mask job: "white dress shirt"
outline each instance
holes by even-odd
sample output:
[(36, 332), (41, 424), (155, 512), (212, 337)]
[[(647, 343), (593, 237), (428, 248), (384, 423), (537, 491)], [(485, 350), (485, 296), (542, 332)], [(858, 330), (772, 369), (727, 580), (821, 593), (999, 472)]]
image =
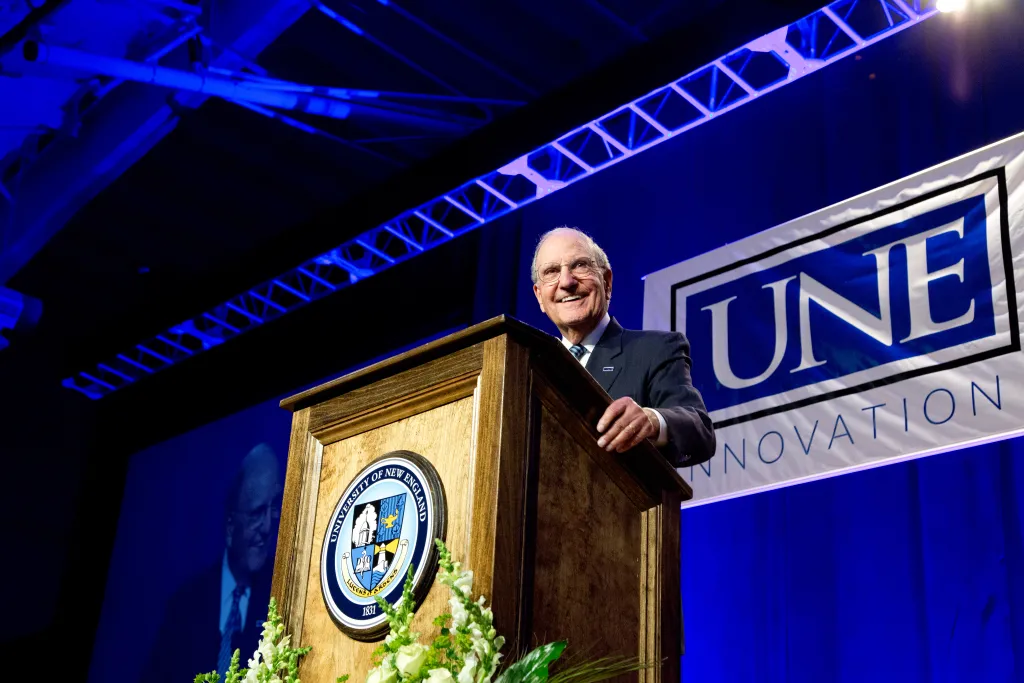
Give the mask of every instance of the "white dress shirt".
[[(580, 364), (585, 368), (593, 350), (602, 337), (610, 322), (610, 314), (606, 312), (602, 319), (595, 328), (579, 343), (586, 351), (579, 359)], [(668, 444), (667, 423), (659, 410), (652, 409), (658, 418), (659, 424), (659, 434), (653, 443), (657, 446), (662, 446)], [(561, 340), (566, 349), (570, 349), (574, 345), (569, 340), (562, 336)]]
[[(221, 634), (223, 635), (227, 625), (233, 601), (233, 593), (237, 583), (229, 567), (227, 551), (225, 550), (222, 565), (221, 602), (219, 624)], [(240, 628), (246, 623), (247, 608), (252, 588), (247, 586), (239, 599), (239, 610), (241, 619)]]

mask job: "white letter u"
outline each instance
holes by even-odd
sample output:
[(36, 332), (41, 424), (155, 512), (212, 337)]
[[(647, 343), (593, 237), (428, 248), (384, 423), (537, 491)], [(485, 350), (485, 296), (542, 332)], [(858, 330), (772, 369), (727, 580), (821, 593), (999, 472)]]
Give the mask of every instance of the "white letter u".
[(732, 370), (729, 355), (729, 338), (728, 307), (730, 302), (737, 298), (735, 296), (700, 309), (712, 311), (712, 359), (714, 373), (722, 385), (731, 389), (741, 389), (761, 383), (771, 376), (779, 367), (785, 354), (788, 342), (788, 337), (785, 296), (787, 283), (797, 277), (792, 276), (785, 279), (765, 285), (761, 289), (771, 289), (773, 293), (773, 300), (775, 335), (775, 345), (772, 359), (767, 369), (758, 376), (747, 379), (739, 378)]

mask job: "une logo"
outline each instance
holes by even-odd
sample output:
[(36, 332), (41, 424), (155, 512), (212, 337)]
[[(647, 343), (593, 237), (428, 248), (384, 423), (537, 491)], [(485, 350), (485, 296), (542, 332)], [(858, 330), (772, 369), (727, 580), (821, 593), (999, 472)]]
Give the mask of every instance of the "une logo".
[(774, 323), (774, 352), (768, 368), (756, 377), (742, 379), (733, 372), (729, 358), (729, 336), (728, 305), (738, 297), (733, 296), (700, 309), (711, 312), (713, 369), (718, 380), (728, 388), (739, 389), (758, 384), (770, 377), (780, 367), (788, 346), (786, 287), (789, 282), (799, 279), (798, 305), (800, 364), (789, 372), (796, 372), (822, 365), (826, 362), (815, 358), (810, 311), (812, 302), (883, 345), (890, 347), (894, 344), (889, 279), (890, 254), (895, 247), (902, 246), (906, 249), (906, 269), (910, 331), (899, 343), (903, 343), (971, 323), (975, 318), (975, 300), (971, 298), (966, 312), (954, 319), (938, 322), (934, 319), (929, 284), (947, 276), (958, 278), (960, 285), (964, 280), (964, 261), (962, 257), (952, 265), (933, 271), (928, 271), (928, 239), (953, 232), (962, 240), (964, 236), (963, 219), (958, 219), (953, 223), (909, 236), (862, 254), (873, 257), (879, 314), (866, 310), (804, 272), (761, 286), (772, 291)]
[[(998, 324), (1012, 298), (1008, 254), (1003, 254), (998, 207), (993, 191), (957, 199), (933, 195), (829, 230), (674, 286), (673, 320), (680, 321), (693, 346), (712, 362), (694, 363), (693, 376), (715, 418), (717, 424), (732, 423), (784, 409), (790, 404), (820, 401), (859, 386), (873, 386), (962, 363), (972, 354), (991, 351), (1003, 327), (1016, 343), (1016, 325)], [(996, 187), (996, 182), (978, 183), (981, 189)]]

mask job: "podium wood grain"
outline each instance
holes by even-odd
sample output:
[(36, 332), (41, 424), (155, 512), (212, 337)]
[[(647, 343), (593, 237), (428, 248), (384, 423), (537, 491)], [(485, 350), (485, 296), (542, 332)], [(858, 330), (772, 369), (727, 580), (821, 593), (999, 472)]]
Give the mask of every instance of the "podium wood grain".
[[(443, 483), (448, 507), (447, 540), (454, 554), (475, 571), (475, 589), (492, 603), (496, 625), (509, 641), (506, 651), (513, 653), (559, 637), (591, 656), (636, 655), (657, 666), (628, 678), (646, 683), (677, 680), (681, 633), (678, 536), (679, 501), (691, 493), (674, 469), (647, 443), (620, 457), (597, 448), (594, 426), (610, 399), (558, 342), (513, 320), (492, 320), (281, 402), (295, 412), (273, 587), (290, 633), (314, 651), (304, 659), (299, 673), (305, 683), (322, 683), (348, 672), (357, 683), (365, 678), (375, 644), (351, 640), (332, 622), (320, 589), (321, 546), (329, 518), (343, 490), (365, 465), (391, 450), (412, 450), (432, 461)], [(413, 625), (428, 641), (436, 634), (431, 620), (447, 608), (448, 590), (433, 585)]]
[[(309, 577), (305, 598), (305, 614), (300, 641), (302, 645), (314, 645), (313, 651), (303, 661), (300, 676), (305, 681), (333, 681), (337, 676), (348, 673), (354, 681), (364, 681), (369, 668), (370, 655), (377, 644), (353, 641), (335, 625), (326, 608), (321, 591), (320, 552), (330, 517), (338, 501), (338, 496), (362, 467), (383, 453), (407, 448), (410, 443), (417, 444), (416, 451), (432, 462), (444, 483), (449, 513), (448, 541), (453, 553), (463, 557), (469, 545), (469, 483), (470, 439), (474, 401), (470, 396), (329, 445), (324, 448), (320, 482), (320, 491), (338, 491), (336, 495), (324, 495), (318, 500), (309, 568)], [(447, 610), (447, 591), (433, 586), (414, 622), (414, 628), (429, 640), (435, 636), (436, 628), (431, 625), (433, 617)]]

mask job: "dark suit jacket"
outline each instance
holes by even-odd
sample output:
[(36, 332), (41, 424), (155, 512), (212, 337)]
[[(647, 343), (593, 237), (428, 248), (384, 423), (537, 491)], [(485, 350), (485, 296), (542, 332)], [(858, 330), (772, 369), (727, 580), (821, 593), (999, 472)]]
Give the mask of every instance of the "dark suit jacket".
[[(197, 674), (210, 672), (217, 668), (221, 639), (219, 622), (220, 616), (222, 559), (191, 579), (179, 589), (169, 601), (157, 639), (152, 648), (147, 668), (141, 679), (142, 683), (180, 683), (191, 682)], [(271, 570), (254, 579), (242, 629), (232, 639), (233, 648), (240, 648), (240, 667), (244, 667), (258, 645), (269, 601)]]
[(689, 344), (685, 336), (677, 332), (624, 330), (613, 317), (585, 366), (591, 374), (614, 399), (628, 395), (641, 406), (655, 409), (665, 418), (669, 443), (660, 449), (667, 459), (677, 467), (688, 466), (709, 460), (715, 454), (716, 440), (711, 422), (700, 394), (691, 384)]

